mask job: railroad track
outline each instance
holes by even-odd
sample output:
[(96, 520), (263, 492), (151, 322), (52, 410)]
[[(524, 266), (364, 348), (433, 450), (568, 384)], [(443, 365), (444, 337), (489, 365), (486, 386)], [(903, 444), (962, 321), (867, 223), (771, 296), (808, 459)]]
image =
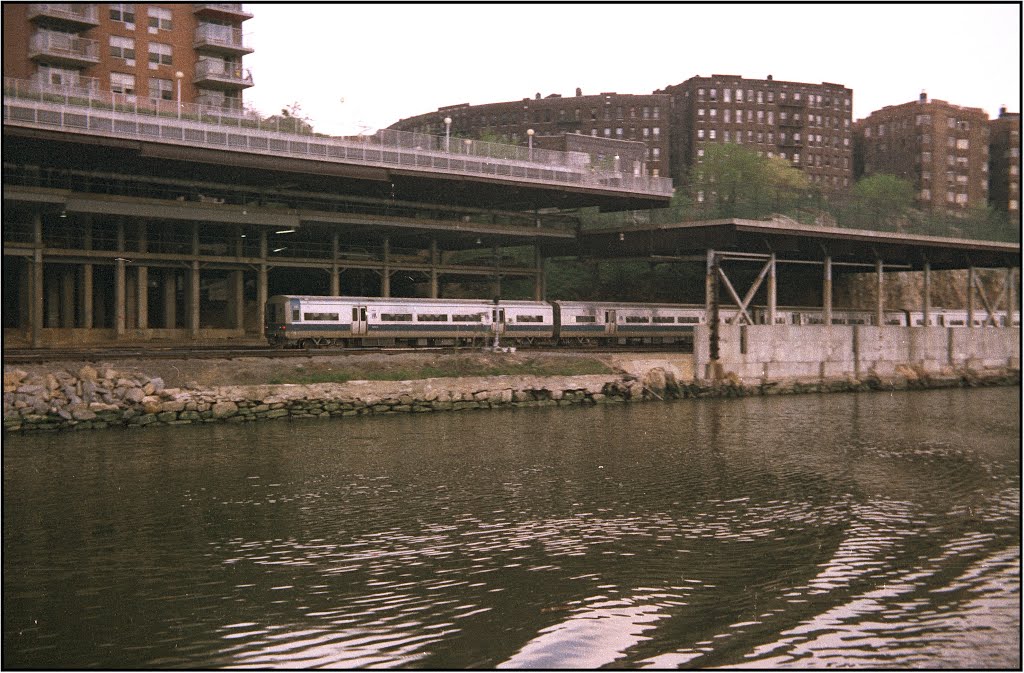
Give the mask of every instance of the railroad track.
[[(492, 348), (444, 347), (373, 347), (294, 349), (271, 348), (264, 346), (251, 346), (247, 347), (231, 346), (188, 347), (180, 346), (142, 346), (82, 349), (38, 349), (16, 348), (3, 350), (3, 365), (26, 364), (39, 364), (62, 361), (83, 362), (96, 362), (112, 360), (151, 359), (229, 359), (258, 357), (269, 358), (306, 358), (316, 356), (339, 356), (374, 353), (379, 354), (394, 354), (424, 352), (453, 354), (475, 352), (490, 352)], [(551, 349), (547, 348), (516, 348), (517, 351), (548, 354), (569, 353), (618, 353), (689, 352), (676, 345), (661, 346), (595, 346)]]

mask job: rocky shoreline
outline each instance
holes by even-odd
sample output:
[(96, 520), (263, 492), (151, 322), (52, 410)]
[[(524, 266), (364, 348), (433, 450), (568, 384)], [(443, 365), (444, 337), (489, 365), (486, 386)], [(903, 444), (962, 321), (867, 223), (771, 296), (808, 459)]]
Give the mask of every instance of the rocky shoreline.
[(1020, 384), (1020, 370), (950, 371), (936, 377), (905, 368), (891, 379), (874, 376), (818, 381), (776, 381), (744, 384), (732, 375), (718, 381), (679, 382), (672, 372), (656, 366), (639, 378), (626, 373), (572, 376), (503, 376), (425, 379), (406, 381), (354, 381), (340, 383), (166, 387), (161, 377), (86, 365), (74, 371), (59, 369), (39, 375), (12, 368), (4, 372), (4, 432), (71, 431), (117, 427), (131, 428), (216, 422), (251, 422), (281, 418), (293, 419), (455, 411), (477, 409), (608, 404), (695, 398), (964, 387)]

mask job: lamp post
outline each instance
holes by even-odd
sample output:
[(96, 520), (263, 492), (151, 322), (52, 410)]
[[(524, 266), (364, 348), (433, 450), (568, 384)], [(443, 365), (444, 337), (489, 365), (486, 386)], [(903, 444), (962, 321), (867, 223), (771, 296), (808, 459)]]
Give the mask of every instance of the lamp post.
[(452, 121), (452, 117), (445, 117), (443, 121), (444, 121), (446, 128), (445, 144), (445, 148), (446, 152), (450, 152), (450, 129)]
[(175, 77), (177, 81), (177, 116), (180, 120), (181, 114), (181, 90), (182, 80), (184, 77), (184, 73), (180, 70), (175, 72)]
[(528, 137), (529, 159), (531, 161), (533, 160), (532, 143), (533, 140), (534, 130), (531, 128), (526, 131)]

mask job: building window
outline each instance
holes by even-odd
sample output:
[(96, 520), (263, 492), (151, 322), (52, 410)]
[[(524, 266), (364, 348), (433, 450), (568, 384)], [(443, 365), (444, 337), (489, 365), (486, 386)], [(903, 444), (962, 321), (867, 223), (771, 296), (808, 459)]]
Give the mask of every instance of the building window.
[(168, 31), (172, 30), (172, 14), (171, 10), (164, 8), (151, 6), (147, 8), (148, 16), (148, 22), (149, 32), (155, 34), (160, 30), (164, 30)]
[(652, 135), (655, 140), (659, 139), (660, 135), (660, 127), (654, 127), (652, 130)]
[(727, 88), (723, 90), (723, 101), (727, 103), (731, 102), (731, 90)]
[(131, 38), (116, 36), (110, 36), (109, 40), (111, 57), (124, 60), (129, 65), (135, 65), (135, 40)]
[(645, 105), (642, 109), (642, 118), (645, 119), (649, 119), (650, 117), (650, 107)]
[(113, 72), (110, 75), (110, 87), (112, 93), (119, 94), (131, 95), (135, 94), (135, 76), (123, 73)]
[(711, 119), (715, 119), (717, 116), (717, 109), (712, 107), (709, 111), (709, 115)]
[(727, 123), (731, 123), (731, 110), (727, 108), (727, 109), (724, 110), (724, 122)]
[(654, 147), (656, 148), (652, 148), (652, 156), (653, 160), (657, 160), (656, 161), (660, 159), (660, 148)]
[(958, 139), (956, 142), (956, 148), (961, 150), (965, 150), (969, 149), (969, 139)]
[(646, 139), (647, 138), (649, 137), (650, 128), (644, 127), (642, 130), (642, 137)]
[(716, 140), (716, 131), (715, 129), (711, 129), (710, 131), (709, 129), (709, 139), (712, 140)]
[(731, 135), (729, 130), (725, 130), (724, 133), (724, 142), (726, 143), (730, 143), (731, 139)]
[(698, 117), (704, 117), (705, 113), (705, 112), (704, 108), (699, 108), (697, 112), (698, 113)]
[(169, 101), (174, 99), (173, 88), (173, 80), (156, 78), (149, 78), (149, 94), (150, 98), (160, 99)]
[(616, 130), (616, 136), (618, 139), (622, 139), (623, 135), (623, 128), (621, 127), (617, 127)]
[(703, 140), (705, 136), (705, 130), (703, 129), (698, 129), (697, 134), (697, 138), (701, 140)]
[(611, 137), (611, 129), (609, 128), (605, 128), (604, 131), (604, 137), (609, 138)]
[(774, 112), (772, 111), (768, 111), (767, 114), (767, 123), (770, 125), (774, 124)]
[(160, 65), (164, 65), (168, 66), (172, 65), (172, 49), (171, 45), (149, 42), (149, 69), (157, 69)]
[(130, 3), (113, 3), (109, 5), (109, 16), (112, 21), (122, 22), (130, 25), (129, 30), (134, 30), (135, 16), (134, 4)]
[(652, 118), (658, 120), (656, 119), (660, 119), (660, 106), (655, 105), (657, 106), (653, 106), (652, 111)]
[(735, 100), (738, 104), (743, 102), (743, 90), (741, 89), (736, 89), (735, 92)]

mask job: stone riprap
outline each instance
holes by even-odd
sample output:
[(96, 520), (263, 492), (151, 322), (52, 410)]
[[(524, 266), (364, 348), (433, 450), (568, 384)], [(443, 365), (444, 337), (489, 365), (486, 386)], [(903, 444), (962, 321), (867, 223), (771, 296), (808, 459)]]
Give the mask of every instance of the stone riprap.
[(679, 382), (672, 371), (657, 366), (636, 377), (630, 373), (557, 377), (512, 376), (441, 378), (406, 381), (352, 381), (344, 383), (295, 384), (168, 388), (160, 378), (87, 365), (75, 371), (59, 370), (33, 375), (17, 369), (4, 370), (4, 431), (77, 430), (122, 427), (133, 428), (213, 422), (247, 422), (280, 418), (315, 418), (521, 407), (587, 405), (687, 398), (879, 390), (980, 385), (1020, 385), (1019, 371), (960, 371), (941, 376), (927, 376), (908, 368), (892, 378), (839, 379), (824, 381), (783, 381), (746, 385), (733, 375), (719, 381)]

